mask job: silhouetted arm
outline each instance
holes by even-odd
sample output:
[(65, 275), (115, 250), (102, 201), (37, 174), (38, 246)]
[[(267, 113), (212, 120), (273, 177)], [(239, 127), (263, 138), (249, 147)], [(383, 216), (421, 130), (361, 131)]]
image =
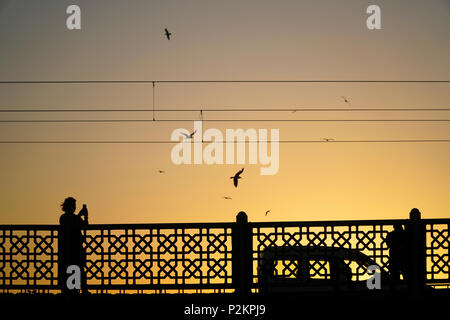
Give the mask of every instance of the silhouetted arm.
[(85, 215), (83, 220), (80, 216), (81, 222), (82, 220), (82, 225), (85, 226), (89, 225), (88, 219), (87, 215), (86, 217)]
[(78, 214), (79, 220), (80, 218), (80, 223), (82, 227), (86, 226), (90, 223), (88, 221), (88, 217), (87, 213), (82, 210), (80, 210), (80, 212)]

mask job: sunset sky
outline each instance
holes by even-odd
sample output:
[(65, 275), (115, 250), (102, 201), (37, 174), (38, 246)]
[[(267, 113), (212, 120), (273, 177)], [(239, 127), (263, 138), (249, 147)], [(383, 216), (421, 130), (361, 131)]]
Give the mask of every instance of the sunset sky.
[[(450, 0), (373, 0), (279, 0), (212, 1), (96, 0), (0, 0), (0, 81), (79, 80), (450, 80)], [(59, 205), (68, 196), (76, 197), (79, 210), (86, 202), (91, 223), (138, 223), (234, 221), (237, 213), (243, 209), (251, 221), (330, 220), (407, 218), (411, 207), (420, 208), (423, 218), (448, 218), (450, 213), (450, 143), (281, 143), (280, 148), (279, 172), (271, 176), (260, 175), (261, 164), (193, 165), (174, 165), (171, 160), (172, 144), (0, 144), (0, 224), (56, 224), (61, 213)], [(208, 112), (207, 109), (317, 108), (450, 108), (450, 83), (157, 83), (155, 90), (156, 109), (203, 109), (205, 119), (450, 119), (450, 111), (402, 112)], [(152, 84), (0, 84), (0, 109), (152, 109)], [(204, 129), (279, 129), (281, 140), (320, 140), (327, 138), (340, 140), (450, 139), (450, 122), (254, 122), (204, 122)], [(0, 123), (0, 141), (42, 140), (125, 141), (170, 140), (171, 132), (179, 127), (193, 131), (193, 121), (180, 122), (96, 123)], [(0, 120), (33, 119), (152, 119), (152, 112), (92, 113), (3, 113)], [(74, 3), (81, 7), (82, 30), (69, 31), (66, 27), (66, 7)], [(372, 3), (381, 7), (382, 30), (368, 30), (366, 9)], [(199, 119), (199, 112), (156, 112), (156, 119)], [(229, 177), (244, 166), (245, 171), (237, 189)], [(163, 34), (166, 27), (174, 34), (169, 42)], [(351, 104), (345, 103), (341, 96), (346, 96)]]

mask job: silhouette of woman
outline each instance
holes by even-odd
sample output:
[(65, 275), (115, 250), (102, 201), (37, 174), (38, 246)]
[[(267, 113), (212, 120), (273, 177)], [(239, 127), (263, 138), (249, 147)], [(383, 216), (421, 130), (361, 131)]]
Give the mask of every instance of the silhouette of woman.
[(84, 270), (86, 260), (83, 245), (84, 238), (82, 234), (82, 230), (88, 223), (88, 213), (85, 204), (77, 215), (74, 213), (76, 209), (76, 200), (71, 197), (67, 197), (61, 205), (63, 213), (59, 218), (60, 225), (58, 235), (58, 281), (62, 293), (67, 293), (70, 291), (67, 287), (67, 268), (71, 265), (75, 265), (79, 267), (81, 272), (81, 290), (85, 293), (87, 293), (86, 284), (86, 278)]

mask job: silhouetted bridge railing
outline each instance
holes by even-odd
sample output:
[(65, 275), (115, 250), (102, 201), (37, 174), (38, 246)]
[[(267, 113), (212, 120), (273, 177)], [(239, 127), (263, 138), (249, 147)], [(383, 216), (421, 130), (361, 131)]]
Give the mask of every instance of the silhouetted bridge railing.
[[(160, 293), (179, 292), (186, 293), (211, 292), (258, 291), (258, 265), (265, 248), (276, 246), (335, 247), (358, 250), (373, 259), (382, 268), (388, 271), (389, 259), (389, 249), (385, 240), (396, 222), (413, 229), (418, 245), (414, 258), (416, 262), (412, 271), (419, 286), (424, 283), (437, 288), (449, 288), (449, 231), (450, 219), (424, 219), (345, 221), (295, 222), (247, 222), (247, 216), (241, 211), (234, 223), (129, 224), (89, 225), (85, 232), (85, 244), (87, 259), (85, 271), (89, 290), (100, 292), (139, 292)], [(0, 292), (31, 291), (58, 292), (58, 225), (0, 225)], [(296, 266), (284, 261), (275, 271), (280, 275), (288, 277), (296, 273)], [(313, 267), (311, 276), (326, 276), (329, 271), (324, 263), (318, 261)], [(363, 270), (351, 266), (353, 278), (363, 279), (365, 275)]]

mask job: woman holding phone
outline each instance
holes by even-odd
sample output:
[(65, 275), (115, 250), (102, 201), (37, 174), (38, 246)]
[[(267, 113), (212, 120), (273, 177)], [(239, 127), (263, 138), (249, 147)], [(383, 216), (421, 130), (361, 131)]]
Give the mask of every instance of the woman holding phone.
[(82, 292), (87, 294), (86, 281), (86, 277), (84, 269), (86, 261), (85, 252), (83, 245), (84, 239), (82, 231), (88, 224), (88, 211), (85, 203), (77, 215), (75, 214), (76, 206), (76, 200), (71, 197), (67, 197), (61, 205), (63, 213), (59, 218), (60, 226), (58, 236), (58, 280), (62, 293), (77, 292), (79, 290), (71, 290), (66, 282), (69, 275), (67, 271), (69, 266), (77, 266), (80, 271), (80, 283)]

